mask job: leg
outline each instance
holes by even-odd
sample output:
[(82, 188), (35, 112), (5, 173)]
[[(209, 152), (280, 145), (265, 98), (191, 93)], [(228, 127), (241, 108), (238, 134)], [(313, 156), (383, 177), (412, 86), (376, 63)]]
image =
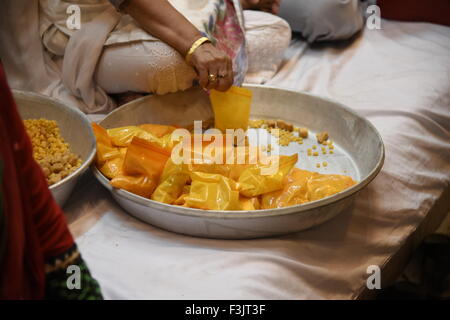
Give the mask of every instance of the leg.
[(96, 79), (97, 83), (108, 93), (121, 93), (129, 91), (162, 94), (181, 90), (185, 90), (191, 87), (196, 76), (194, 69), (186, 64), (181, 56), (174, 49), (163, 43), (158, 41), (141, 41), (132, 43), (119, 44), (105, 47), (104, 51), (97, 66)]
[(245, 30), (245, 34), (247, 43), (249, 67), (245, 81), (252, 83), (263, 83), (271, 79), (278, 69), (283, 57), (283, 54), (290, 42), (291, 36), (291, 30), (286, 21), (274, 15), (260, 11), (244, 10)]
[(364, 21), (363, 16), (363, 9), (367, 6), (366, 1), (354, 0), (282, 0), (280, 10), (280, 16), (287, 20), (293, 30), (299, 32), (306, 38), (308, 42), (343, 39), (349, 38), (357, 32), (361, 30)]

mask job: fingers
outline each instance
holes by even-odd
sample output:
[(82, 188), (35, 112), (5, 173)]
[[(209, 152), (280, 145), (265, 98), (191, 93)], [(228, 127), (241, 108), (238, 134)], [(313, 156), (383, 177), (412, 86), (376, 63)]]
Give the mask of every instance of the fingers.
[(201, 87), (206, 89), (208, 84), (208, 71), (205, 67), (201, 66), (197, 68), (196, 67), (199, 78), (199, 84)]
[(221, 50), (215, 47), (211, 44), (206, 44), (200, 46), (194, 53), (191, 60), (198, 74), (199, 82), (200, 86), (206, 89), (216, 89), (221, 91), (225, 91), (229, 89), (233, 82), (233, 78), (232, 63), (230, 57)]
[(227, 59), (227, 60), (224, 66), (222, 63), (222, 66), (218, 73), (219, 81), (217, 88), (217, 90), (221, 91), (225, 91), (229, 89), (233, 83), (233, 77), (232, 64), (231, 59)]

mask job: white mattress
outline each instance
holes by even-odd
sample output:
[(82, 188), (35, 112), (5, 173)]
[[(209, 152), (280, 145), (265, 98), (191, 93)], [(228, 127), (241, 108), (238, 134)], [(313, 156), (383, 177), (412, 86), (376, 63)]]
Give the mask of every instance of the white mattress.
[(85, 184), (74, 193), (66, 210), (71, 229), (77, 237), (77, 243), (93, 274), (99, 281), (105, 298), (138, 299), (344, 299), (356, 297), (366, 285), (368, 265), (379, 265), (382, 269), (427, 215), (445, 190), (449, 188), (450, 174), (450, 28), (426, 23), (405, 23), (382, 21), (382, 30), (367, 31), (351, 44), (332, 47), (322, 45), (311, 48), (299, 40), (294, 40), (289, 50), (285, 64), (269, 84), (306, 91), (333, 98), (353, 108), (370, 120), (382, 135), (386, 149), (385, 165), (378, 177), (358, 195), (353, 207), (325, 224), (298, 234), (268, 239), (233, 241), (200, 239), (171, 233), (140, 222), (124, 212), (91, 176), (85, 177)]

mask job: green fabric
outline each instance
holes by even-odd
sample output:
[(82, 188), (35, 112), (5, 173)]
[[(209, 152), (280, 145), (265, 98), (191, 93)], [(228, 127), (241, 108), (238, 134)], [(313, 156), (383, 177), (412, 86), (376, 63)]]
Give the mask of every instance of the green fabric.
[(46, 276), (46, 299), (59, 300), (102, 300), (103, 298), (98, 282), (92, 277), (86, 264), (80, 255), (77, 259), (70, 264), (79, 267), (80, 273), (80, 289), (72, 288), (74, 289), (69, 289), (67, 283), (69, 278), (75, 274), (73, 273), (67, 273), (67, 268), (60, 268), (56, 271), (48, 273)]

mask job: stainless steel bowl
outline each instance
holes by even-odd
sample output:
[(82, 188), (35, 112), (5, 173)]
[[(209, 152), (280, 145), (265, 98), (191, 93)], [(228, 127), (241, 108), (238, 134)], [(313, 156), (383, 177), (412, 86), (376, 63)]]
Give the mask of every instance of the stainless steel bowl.
[[(280, 151), (287, 154), (299, 151), (300, 159), (297, 166), (308, 170), (349, 175), (358, 181), (356, 185), (330, 197), (301, 205), (277, 209), (249, 211), (207, 211), (164, 204), (141, 197), (124, 190), (112, 188), (108, 180), (93, 166), (94, 175), (111, 193), (118, 203), (127, 211), (134, 216), (153, 225), (178, 233), (211, 238), (234, 239), (256, 238), (296, 232), (322, 223), (337, 215), (350, 205), (357, 192), (366, 186), (380, 171), (384, 160), (384, 147), (380, 135), (371, 123), (350, 109), (336, 102), (309, 94), (263, 86), (247, 86), (253, 93), (251, 118), (282, 119), (300, 126), (305, 126), (312, 130), (310, 139), (304, 140), (303, 146), (293, 143)], [(152, 95), (133, 101), (110, 113), (100, 124), (106, 128), (149, 123), (188, 125), (194, 120), (205, 120), (213, 116), (207, 95), (202, 90), (192, 89), (187, 91), (162, 96)], [(335, 144), (335, 151), (333, 155), (310, 157), (306, 157), (306, 149), (316, 143), (314, 132), (324, 131), (328, 131)], [(329, 161), (327, 168), (316, 169), (316, 162)]]
[(64, 139), (70, 146), (71, 152), (81, 157), (82, 163), (78, 169), (65, 178), (49, 187), (57, 203), (62, 207), (73, 189), (79, 177), (88, 167), (94, 159), (96, 151), (95, 137), (92, 130), (89, 119), (82, 112), (77, 109), (72, 108), (53, 98), (32, 92), (13, 90), (14, 97), (20, 114), (23, 119), (37, 119), (44, 118), (50, 120), (56, 120), (59, 126), (61, 134)]

